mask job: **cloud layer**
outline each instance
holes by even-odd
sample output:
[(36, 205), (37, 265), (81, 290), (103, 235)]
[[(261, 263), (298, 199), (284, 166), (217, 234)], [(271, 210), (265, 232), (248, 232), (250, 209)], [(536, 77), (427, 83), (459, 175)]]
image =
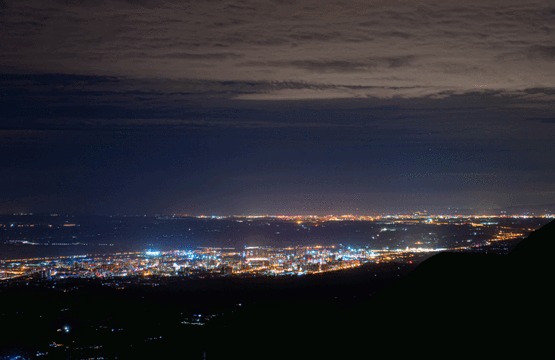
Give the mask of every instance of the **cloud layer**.
[[(126, 78), (172, 81), (185, 84), (191, 94), (205, 93), (206, 84), (219, 84), (211, 89), (217, 93), (230, 84), (253, 84), (250, 92), (242, 89), (229, 96), (247, 100), (362, 98), (395, 98), (444, 97), (471, 92), (496, 91), (516, 96), (527, 96), (526, 89), (555, 89), (555, 6), (549, 1), (413, 1), (288, 1), (274, 0), (186, 1), (15, 1), (5, 0), (0, 7), (0, 43), (3, 72), (32, 72), (111, 76)], [(548, 94), (539, 94), (536, 101), (552, 101)], [(276, 85), (292, 83), (305, 85), (299, 88)]]

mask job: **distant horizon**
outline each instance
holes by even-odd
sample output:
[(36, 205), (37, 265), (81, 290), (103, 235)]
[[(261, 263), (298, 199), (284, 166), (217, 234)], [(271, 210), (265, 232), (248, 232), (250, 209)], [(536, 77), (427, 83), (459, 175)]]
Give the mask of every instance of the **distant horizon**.
[[(422, 207), (409, 210), (372, 211), (366, 212), (359, 211), (349, 212), (332, 212), (328, 213), (316, 212), (311, 213), (306, 211), (300, 212), (274, 213), (225, 213), (221, 212), (190, 214), (180, 213), (130, 213), (102, 214), (71, 212), (0, 212), (0, 216), (23, 216), (30, 215), (59, 217), (68, 216), (132, 217), (194, 217), (198, 218), (223, 217), (311, 217), (309, 216), (322, 217), (331, 216), (338, 217), (345, 216), (368, 217), (391, 216), (397, 215), (402, 216), (410, 216), (419, 213), (426, 213), (429, 215), (454, 215), (458, 212), (465, 212), (459, 215), (499, 216), (522, 215), (527, 214), (518, 214), (518, 212), (531, 212), (538, 215), (546, 215), (555, 213), (555, 204), (531, 204), (527, 205), (516, 205), (508, 207), (504, 207), (485, 209), (479, 208), (447, 207), (438, 209)], [(512, 209), (517, 209), (520, 211), (508, 212)], [(546, 207), (542, 210), (537, 208)]]

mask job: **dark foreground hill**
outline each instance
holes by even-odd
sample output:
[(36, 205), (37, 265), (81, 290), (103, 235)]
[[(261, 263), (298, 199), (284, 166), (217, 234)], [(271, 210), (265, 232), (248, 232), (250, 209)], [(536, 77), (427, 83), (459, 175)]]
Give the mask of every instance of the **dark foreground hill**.
[(242, 321), (232, 322), (223, 330), (226, 334), (220, 346), (215, 346), (208, 352), (213, 358), (224, 359), (229, 356), (256, 359), (357, 359), (381, 356), (399, 357), (403, 356), (451, 358), (457, 356), (479, 357), (522, 356), (528, 358), (554, 356), (553, 329), (555, 299), (554, 289), (555, 222), (551, 222), (520, 242), (509, 255), (500, 255), (477, 253), (440, 253), (423, 262), (412, 272), (371, 299), (347, 308), (335, 308), (324, 303), (304, 304), (275, 304), (242, 316)]
[(365, 323), (372, 317), (363, 310), (369, 307), (385, 309), (380, 318), (385, 324), (385, 333), (400, 333), (399, 342), (374, 329), (367, 334), (378, 338), (385, 344), (400, 348), (407, 355), (418, 349), (444, 356), (463, 354), (470, 356), (512, 356), (541, 357), (555, 355), (552, 345), (555, 296), (553, 291), (555, 268), (553, 258), (555, 254), (555, 222), (551, 222), (522, 241), (506, 256), (489, 254), (465, 253), (440, 253), (423, 262), (410, 274), (379, 294), (371, 301), (351, 310), (365, 314), (359, 319)]

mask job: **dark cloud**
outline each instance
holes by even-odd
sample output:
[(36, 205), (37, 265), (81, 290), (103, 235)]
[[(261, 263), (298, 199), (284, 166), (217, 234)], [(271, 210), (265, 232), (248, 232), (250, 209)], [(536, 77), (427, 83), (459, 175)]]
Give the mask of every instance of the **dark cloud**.
[(530, 47), (528, 51), (529, 57), (534, 58), (543, 58), (547, 60), (555, 60), (555, 46), (548, 46), (537, 45)]
[(155, 56), (152, 58), (171, 59), (180, 59), (203, 60), (210, 60), (215, 59), (213, 60), (224, 59), (235, 59), (243, 57), (243, 54), (227, 53), (205, 53), (201, 54), (189, 53), (171, 53), (167, 54)]
[(396, 57), (388, 58), (385, 59), (390, 67), (394, 68), (411, 65), (410, 64), (415, 60), (416, 60), (416, 56), (411, 55), (407, 55), (407, 56)]
[(384, 32), (382, 35), (385, 37), (390, 37), (397, 38), (408, 39), (412, 37), (412, 35), (406, 32), (396, 31), (390, 31), (388, 32)]
[(323, 33), (306, 31), (304, 32), (299, 32), (289, 35), (290, 38), (297, 41), (301, 40), (302, 41), (327, 41), (335, 39), (341, 36), (341, 32), (327, 32)]
[(269, 66), (274, 67), (291, 67), (310, 71), (323, 73), (330, 72), (336, 73), (339, 72), (352, 72), (367, 71), (370, 66), (370, 63), (342, 61), (327, 61), (305, 60), (294, 60), (296, 61), (284, 62), (279, 61), (259, 62), (250, 62), (239, 64), (241, 66), (254, 66), (265, 67)]
[(281, 61), (255, 62), (257, 61), (245, 62), (237, 65), (245, 67), (291, 67), (306, 70), (311, 72), (328, 73), (361, 72), (369, 72), (379, 70), (379, 68), (396, 68), (409, 65), (417, 58), (409, 54), (408, 56), (385, 58), (378, 58), (362, 59), (359, 61), (345, 61), (323, 60), (297, 60), (285, 62)]

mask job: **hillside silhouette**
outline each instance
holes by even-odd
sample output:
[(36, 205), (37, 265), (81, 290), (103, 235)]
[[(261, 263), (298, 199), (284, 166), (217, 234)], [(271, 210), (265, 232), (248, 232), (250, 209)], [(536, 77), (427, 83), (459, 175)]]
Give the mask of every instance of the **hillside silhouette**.
[[(554, 333), (550, 325), (554, 319), (553, 303), (554, 297), (552, 289), (555, 270), (553, 266), (553, 257), (555, 246), (555, 222), (552, 222), (533, 232), (523, 240), (507, 255), (476, 253), (440, 253), (426, 260), (408, 275), (379, 294), (367, 304), (360, 305), (354, 312), (360, 311), (369, 306), (385, 309), (392, 317), (382, 314), (381, 318), (389, 331), (394, 331), (396, 323), (402, 323), (411, 329), (401, 336), (407, 346), (411, 345), (416, 349), (425, 344), (445, 354), (445, 356), (465, 353), (470, 356), (479, 354), (492, 356), (507, 355), (544, 356), (555, 352), (549, 345)], [(394, 340), (383, 338), (384, 343), (394, 344)], [(402, 350), (411, 352), (408, 347)], [(367, 315), (362, 321), (370, 319)]]
[(376, 356), (419, 356), (449, 358), (455, 356), (517, 356), (536, 357), (553, 356), (555, 352), (552, 347), (554, 311), (553, 278), (554, 273), (555, 221), (531, 233), (507, 255), (445, 252), (432, 256), (407, 275), (370, 299), (349, 307), (342, 307), (321, 302), (268, 304), (241, 314), (241, 319), (223, 329), (225, 341), (208, 352), (214, 358), (222, 359), (228, 356), (256, 359), (349, 359), (372, 358)]

